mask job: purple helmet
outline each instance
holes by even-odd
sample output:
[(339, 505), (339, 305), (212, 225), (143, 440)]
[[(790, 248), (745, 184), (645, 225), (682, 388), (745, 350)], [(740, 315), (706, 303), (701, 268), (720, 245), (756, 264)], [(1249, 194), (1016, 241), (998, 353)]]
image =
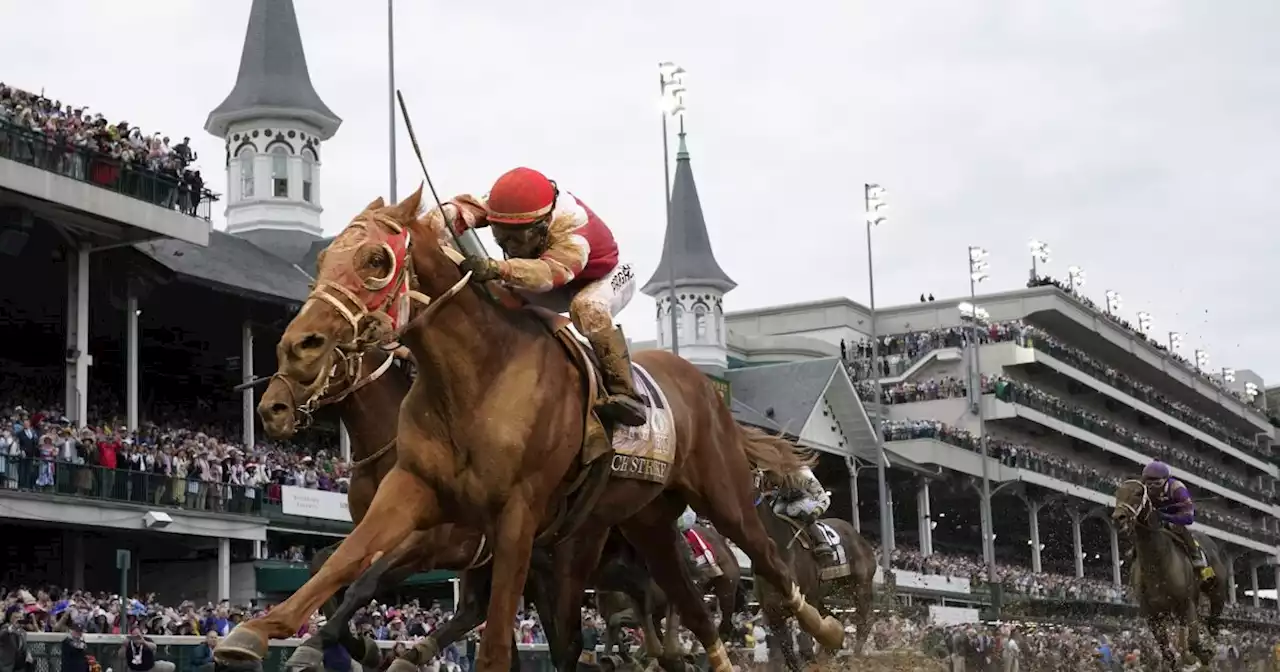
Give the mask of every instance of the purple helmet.
[(1171, 472), (1169, 466), (1161, 461), (1155, 460), (1146, 465), (1142, 472), (1142, 478), (1148, 480), (1167, 479), (1171, 477)]

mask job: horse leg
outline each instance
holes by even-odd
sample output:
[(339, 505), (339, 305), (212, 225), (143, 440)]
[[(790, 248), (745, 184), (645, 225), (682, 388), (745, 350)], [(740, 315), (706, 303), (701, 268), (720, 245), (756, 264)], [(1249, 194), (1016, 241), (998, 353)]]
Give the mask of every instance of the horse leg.
[(408, 472), (396, 467), (386, 477), (377, 492), (367, 514), (315, 576), (291, 596), (263, 617), (250, 620), (236, 627), (215, 649), (215, 656), (221, 662), (264, 660), (268, 652), (268, 640), (272, 638), (283, 639), (293, 636), (308, 618), (340, 588), (354, 580), (364, 569), (396, 546), (415, 529), (432, 527), (439, 522), (440, 508), (434, 491)]
[[(381, 664), (381, 653), (372, 639), (354, 639), (348, 624), (358, 610), (366, 605), (381, 590), (397, 586), (416, 569), (426, 568), (424, 561), (431, 559), (431, 552), (424, 548), (427, 535), (424, 531), (416, 531), (407, 537), (394, 549), (380, 558), (346, 590), (342, 603), (321, 629), (317, 636), (310, 639), (291, 656), (290, 660), (306, 658), (311, 662), (310, 657), (302, 653), (304, 647), (313, 646), (312, 641), (318, 638), (319, 650), (336, 641), (341, 642), (355, 660), (366, 668), (378, 668)], [(348, 640), (354, 640), (354, 647)]]
[(663, 634), (657, 626), (654, 615), (661, 611), (656, 587), (651, 579), (645, 581), (643, 587), (633, 585), (628, 593), (636, 607), (638, 624), (643, 633), (646, 655), (651, 663), (660, 663), (664, 658), (664, 652), (672, 650), (665, 648)]
[[(319, 670), (323, 667), (323, 650), (327, 644), (319, 633), (305, 640), (294, 652), (285, 663), (286, 669)], [(362, 660), (366, 647), (364, 641), (359, 638), (349, 628), (345, 628), (339, 633), (338, 642), (354, 660)], [(309, 578), (316, 574), (337, 548), (339, 544), (334, 544), (318, 551), (309, 564)], [(327, 620), (333, 620), (340, 601), (346, 592), (344, 587), (323, 604), (320, 610)]]
[(1214, 653), (1203, 644), (1201, 637), (1198, 608), (1198, 595), (1197, 593), (1179, 620), (1186, 630), (1187, 648), (1206, 666), (1210, 665)]
[[(558, 670), (575, 671), (584, 647), (583, 641), (581, 612), (582, 608), (582, 589), (578, 592), (576, 600), (572, 606), (575, 610), (576, 617), (570, 616), (568, 621), (560, 622), (556, 617), (557, 597), (549, 588), (554, 583), (551, 576), (551, 570), (542, 563), (532, 564), (525, 587), (526, 594), (530, 594), (539, 615), (546, 614), (551, 617), (541, 619), (542, 628), (547, 641), (553, 664)], [(518, 650), (513, 658), (513, 666), (518, 666)], [(562, 552), (562, 547), (556, 550), (557, 554)]]
[[(515, 617), (519, 598), (523, 593), (529, 570), (534, 538), (539, 522), (536, 511), (541, 512), (545, 507), (532, 505), (518, 487), (498, 516), (494, 541), (494, 555), (492, 563), (492, 590), (484, 622), (497, 625), (513, 623)], [(509, 668), (513, 654), (510, 627), (486, 627), (482, 634), (475, 669), (479, 672), (498, 672)]]
[(736, 608), (738, 581), (734, 580), (726, 573), (712, 580), (710, 584), (711, 592), (715, 595), (720, 615), (720, 620), (718, 628), (718, 632), (722, 642), (728, 642), (731, 638), (733, 633), (732, 622), (732, 615)]
[(786, 668), (792, 672), (800, 672), (802, 668), (798, 653), (792, 646), (792, 640), (786, 611), (780, 607), (778, 602), (763, 610), (764, 617), (768, 632), (766, 640), (772, 658), (775, 652), (781, 654)]
[[(415, 672), (438, 656), (443, 649), (451, 645), (484, 622), (485, 610), (490, 598), (492, 589), (492, 577), (487, 567), (465, 571), (460, 578), (460, 604), (456, 605), (454, 616), (421, 640), (392, 662), (386, 672)], [(518, 672), (518, 661), (513, 657), (512, 670)]]
[[(843, 625), (832, 616), (823, 617), (806, 600), (790, 567), (783, 562), (777, 546), (771, 538), (757, 514), (751, 479), (746, 477), (740, 480), (721, 477), (731, 466), (707, 461), (686, 465), (693, 474), (715, 474), (715, 483), (683, 493), (690, 497), (695, 510), (708, 516), (716, 529), (738, 545), (751, 560), (755, 574), (777, 588), (781, 593), (783, 600), (781, 604), (818, 643), (831, 650), (838, 650), (844, 642)], [(717, 455), (728, 451), (694, 451), (695, 455), (706, 453)], [(747, 473), (747, 467), (743, 464), (743, 473)], [(735, 427), (729, 431), (741, 432)]]
[[(692, 582), (681, 551), (683, 541), (672, 522), (684, 507), (678, 499), (664, 498), (656, 501), (620, 526), (622, 533), (644, 557), (649, 570), (666, 595), (669, 604), (675, 605), (707, 652), (710, 669), (716, 672), (730, 672), (732, 668), (727, 652), (700, 594)], [(676, 654), (671, 651), (664, 651), (664, 658)]]

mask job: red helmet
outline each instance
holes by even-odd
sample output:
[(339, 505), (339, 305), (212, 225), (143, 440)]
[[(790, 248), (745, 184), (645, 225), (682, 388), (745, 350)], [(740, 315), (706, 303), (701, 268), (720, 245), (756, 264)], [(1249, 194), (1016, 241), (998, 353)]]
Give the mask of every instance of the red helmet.
[(541, 220), (552, 211), (558, 192), (555, 183), (538, 171), (528, 168), (520, 167), (507, 172), (498, 178), (490, 191), (487, 201), (487, 219), (492, 223), (508, 225), (527, 225)]

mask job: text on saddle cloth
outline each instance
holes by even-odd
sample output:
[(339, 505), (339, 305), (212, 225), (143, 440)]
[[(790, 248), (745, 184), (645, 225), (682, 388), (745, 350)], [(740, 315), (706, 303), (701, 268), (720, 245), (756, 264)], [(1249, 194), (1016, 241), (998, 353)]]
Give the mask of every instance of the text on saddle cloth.
[(829, 581), (851, 575), (851, 570), (845, 548), (839, 535), (831, 526), (820, 521), (814, 526), (826, 536), (826, 541), (835, 552), (835, 560), (820, 569), (819, 576), (822, 581)]
[(611, 463), (611, 473), (616, 476), (665, 484), (668, 479), (670, 468), (674, 460), (676, 441), (673, 412), (665, 395), (649, 373), (639, 365), (633, 363), (632, 367), (637, 389), (645, 406), (647, 421), (642, 425), (635, 427), (619, 426), (614, 429), (612, 446), (615, 453)]

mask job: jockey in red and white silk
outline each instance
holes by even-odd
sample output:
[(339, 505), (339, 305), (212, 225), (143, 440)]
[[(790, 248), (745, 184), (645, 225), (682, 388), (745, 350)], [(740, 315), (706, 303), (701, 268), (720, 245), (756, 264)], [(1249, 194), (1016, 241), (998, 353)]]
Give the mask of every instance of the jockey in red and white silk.
[[(635, 281), (630, 265), (619, 263), (619, 251), (611, 231), (589, 207), (538, 171), (518, 167), (502, 175), (485, 197), (461, 195), (444, 204), (456, 233), (489, 225), (506, 258), (501, 260), (468, 256), (461, 265), (478, 283), (496, 280), (519, 293), (529, 302), (560, 313), (567, 312), (575, 327), (590, 343), (599, 359), (608, 395), (596, 409), (604, 419), (636, 427), (646, 422), (645, 409), (635, 388), (626, 338), (614, 319), (635, 294)], [(443, 218), (437, 208), (428, 213), (428, 222), (443, 231)]]

